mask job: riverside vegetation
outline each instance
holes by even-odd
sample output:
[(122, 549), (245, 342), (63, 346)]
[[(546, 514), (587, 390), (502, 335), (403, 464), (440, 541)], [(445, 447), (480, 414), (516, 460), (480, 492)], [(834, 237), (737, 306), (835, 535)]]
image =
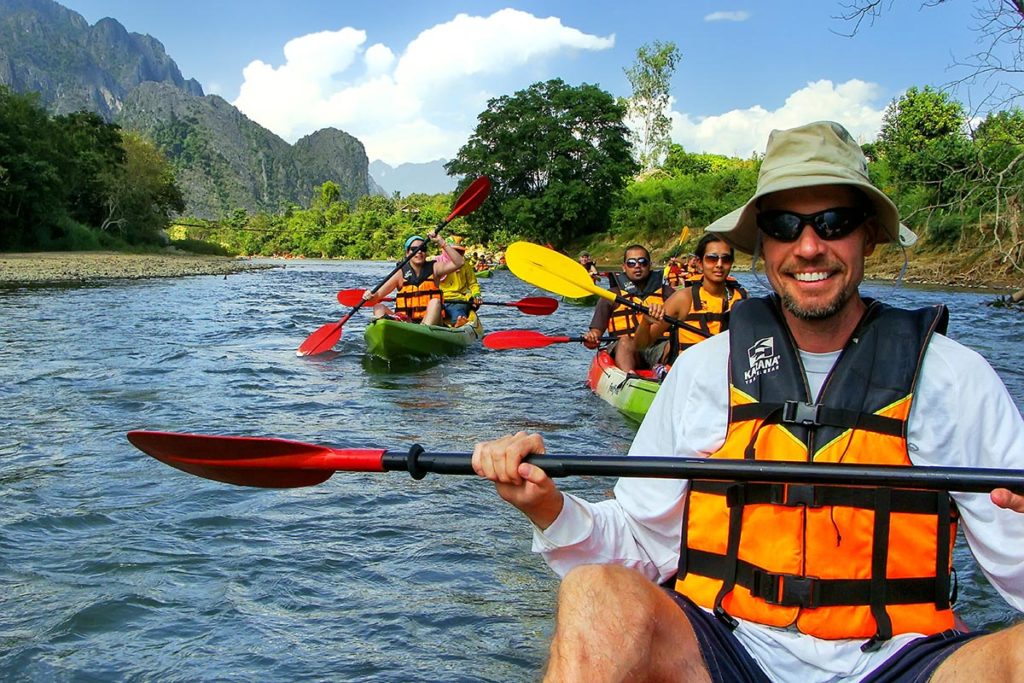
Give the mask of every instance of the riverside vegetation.
[[(364, 259), (397, 258), (406, 235), (427, 230), (445, 217), (454, 195), (362, 196), (352, 203), (336, 182), (328, 181), (316, 188), (307, 208), (292, 203), (276, 213), (235, 210), (215, 221), (175, 216), (184, 207), (173, 169), (156, 143), (85, 112), (51, 116), (32, 97), (0, 89), (0, 250), (151, 249), (163, 245), (169, 233), (177, 247), (206, 253)], [(463, 177), (459, 192), (477, 175), (488, 174), (495, 188), (482, 210), (448, 227), (471, 242), (497, 249), (517, 238), (549, 243), (572, 252), (586, 248), (607, 263), (616, 263), (622, 246), (634, 242), (650, 244), (657, 259), (688, 251), (706, 224), (743, 202), (753, 191), (761, 159), (690, 153), (673, 144), (660, 165), (641, 174), (631, 158), (622, 104), (595, 86), (572, 87), (556, 79), (490, 101), (468, 143), (448, 166), (449, 173)], [(913, 251), (908, 279), (945, 284), (1019, 288), (1024, 281), (1024, 243), (1020, 223), (1024, 177), (1024, 113), (1016, 108), (991, 114), (971, 129), (963, 105), (941, 91), (913, 87), (888, 107), (878, 141), (865, 146), (873, 179), (897, 201), (905, 222), (923, 237)], [(882, 277), (894, 275), (903, 263), (902, 252), (886, 246), (871, 260), (871, 272)], [(692, 226), (687, 241), (678, 242), (681, 226)]]

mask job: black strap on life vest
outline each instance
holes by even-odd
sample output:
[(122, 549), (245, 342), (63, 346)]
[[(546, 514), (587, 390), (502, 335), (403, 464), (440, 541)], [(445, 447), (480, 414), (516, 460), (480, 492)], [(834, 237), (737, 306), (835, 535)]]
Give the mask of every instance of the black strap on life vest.
[[(808, 609), (839, 606), (861, 606), (870, 604), (872, 593), (872, 579), (827, 579), (767, 571), (744, 560), (736, 562), (736, 574), (735, 585), (744, 587), (754, 596), (772, 605), (786, 607), (798, 607)], [(930, 603), (934, 594), (934, 580), (926, 578), (886, 578), (885, 605), (901, 605)], [(687, 561), (687, 572), (720, 580), (730, 564), (725, 556), (701, 550), (689, 549)], [(947, 609), (952, 603), (948, 597), (941, 609)]]
[[(749, 482), (745, 483), (693, 481), (690, 488), (696, 492), (725, 497), (727, 506), (774, 505), (789, 507), (801, 506), (812, 509), (831, 506), (871, 509), (876, 509), (875, 489), (869, 487)], [(930, 514), (945, 511), (946, 519), (950, 519), (952, 502), (947, 493), (923, 490), (900, 489), (890, 499), (890, 512), (909, 514)], [(946, 531), (950, 528), (947, 522)]]
[[(732, 629), (738, 622), (721, 606), (725, 596), (739, 584), (769, 604), (788, 607), (869, 606), (877, 624), (876, 634), (861, 647), (870, 652), (892, 637), (892, 623), (885, 609), (886, 605), (933, 603), (938, 610), (948, 609), (956, 598), (950, 594), (949, 540), (956, 513), (954, 504), (947, 493), (934, 491), (838, 486), (692, 481), (692, 492), (724, 496), (730, 513), (727, 549), (724, 555), (688, 548), (684, 529), (680, 575), (690, 572), (724, 581), (714, 603), (714, 615)], [(870, 509), (875, 511), (872, 544), (872, 574), (870, 579), (822, 579), (767, 571), (739, 558), (738, 553), (743, 510), (746, 506), (758, 504), (813, 508), (836, 506)], [(891, 513), (935, 514), (938, 520), (936, 532), (937, 546), (936, 575), (932, 578), (891, 579), (886, 577)]]
[[(892, 490), (887, 488), (878, 488), (875, 492), (876, 503), (873, 527), (872, 552), (869, 607), (876, 624), (876, 633), (860, 647), (863, 652), (872, 652), (878, 649), (883, 641), (891, 639), (893, 634), (891, 620), (886, 610), (888, 583), (886, 576), (889, 545), (888, 541), (891, 516), (891, 498)], [(941, 546), (942, 538), (938, 537), (937, 541)]]
[(899, 419), (846, 409), (831, 408), (821, 404), (797, 401), (787, 401), (780, 403), (754, 403), (732, 406), (732, 418), (734, 422), (759, 419), (764, 420), (764, 424), (788, 424), (809, 427), (831, 426), (847, 429), (860, 429), (893, 436), (901, 436), (904, 422)]
[(741, 533), (744, 505), (740, 503), (730, 508), (729, 525), (726, 556), (727, 560), (722, 576), (723, 582), (715, 599), (713, 612), (718, 619), (731, 629), (735, 629), (738, 625), (738, 621), (725, 610), (722, 603), (726, 595), (732, 591), (736, 585), (739, 566), (738, 556)]

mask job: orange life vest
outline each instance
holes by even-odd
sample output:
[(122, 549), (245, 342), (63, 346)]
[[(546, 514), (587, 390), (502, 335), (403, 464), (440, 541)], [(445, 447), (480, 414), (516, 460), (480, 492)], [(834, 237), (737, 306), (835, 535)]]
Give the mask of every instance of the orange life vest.
[(691, 310), (684, 320), (705, 333), (704, 335), (684, 328), (678, 328), (677, 335), (680, 352), (708, 338), (728, 329), (730, 309), (740, 300), (748, 298), (748, 293), (737, 282), (726, 280), (724, 297), (713, 297), (704, 291), (699, 280), (690, 285), (692, 300)]
[(404, 283), (396, 293), (395, 310), (415, 323), (421, 321), (425, 316), (427, 305), (431, 299), (443, 299), (442, 293), (435, 280), (433, 273), (434, 262), (430, 261), (424, 264), (419, 275), (415, 273), (410, 264), (406, 264), (402, 271)]
[[(735, 626), (734, 616), (779, 628), (793, 625), (801, 632), (824, 639), (868, 638), (865, 651), (898, 633), (934, 634), (954, 626), (950, 594), (952, 548), (956, 533), (956, 509), (945, 492), (848, 486), (693, 482), (685, 506), (681, 554), (675, 589)], [(943, 306), (910, 312), (872, 303), (825, 381), (816, 403), (809, 394), (798, 353), (783, 322), (777, 298), (747, 300), (733, 311), (730, 332), (730, 413), (724, 445), (709, 457), (721, 458), (911, 466), (906, 443), (907, 421), (923, 353), (934, 331), (943, 331), (949, 315)]]
[[(623, 298), (647, 306), (655, 303), (663, 304), (666, 296), (666, 286), (663, 281), (660, 273), (651, 272), (641, 287), (623, 275), (609, 273), (609, 278), (619, 290), (619, 295)], [(632, 335), (638, 327), (637, 314), (632, 308), (620, 302), (613, 310), (608, 322), (607, 332), (613, 336)]]

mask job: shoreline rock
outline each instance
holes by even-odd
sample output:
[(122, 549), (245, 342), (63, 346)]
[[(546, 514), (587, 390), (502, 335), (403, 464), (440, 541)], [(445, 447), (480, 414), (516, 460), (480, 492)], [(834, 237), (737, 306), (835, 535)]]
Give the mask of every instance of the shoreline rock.
[(115, 252), (38, 252), (34, 253), (0, 253), (0, 287), (7, 288), (29, 285), (71, 284), (110, 280), (176, 277), (200, 275), (224, 275), (246, 271), (277, 267), (229, 257), (188, 254), (173, 252), (146, 254), (135, 254)]

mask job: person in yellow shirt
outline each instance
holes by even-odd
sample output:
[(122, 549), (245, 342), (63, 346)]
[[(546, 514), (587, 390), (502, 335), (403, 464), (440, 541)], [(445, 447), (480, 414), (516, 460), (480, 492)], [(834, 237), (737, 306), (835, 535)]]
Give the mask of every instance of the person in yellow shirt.
[[(452, 326), (459, 326), (468, 320), (469, 311), (477, 308), (482, 301), (481, 290), (473, 266), (465, 260), (461, 267), (441, 278), (440, 286), (443, 296), (443, 305), (446, 323)], [(450, 245), (461, 254), (465, 253), (466, 247), (455, 240), (450, 240)]]

